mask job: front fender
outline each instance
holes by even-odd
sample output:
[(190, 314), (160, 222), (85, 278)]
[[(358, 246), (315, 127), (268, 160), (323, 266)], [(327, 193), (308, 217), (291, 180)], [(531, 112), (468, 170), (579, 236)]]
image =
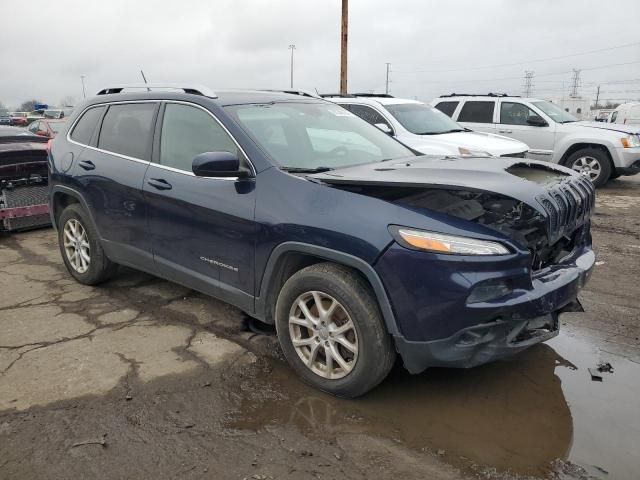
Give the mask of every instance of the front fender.
[(616, 146), (613, 139), (598, 135), (594, 136), (587, 136), (583, 134), (568, 134), (557, 142), (554, 150), (552, 162), (557, 163), (561, 163), (566, 157), (569, 149), (578, 144), (586, 144), (585, 149), (589, 146), (598, 146), (606, 148), (610, 155), (615, 165), (619, 163), (617, 158), (618, 154)]
[(363, 260), (355, 256), (335, 250), (315, 245), (298, 242), (283, 242), (273, 249), (266, 265), (259, 288), (259, 294), (255, 299), (255, 316), (263, 320), (267, 318), (269, 285), (274, 278), (275, 268), (280, 258), (287, 253), (297, 253), (310, 255), (321, 258), (353, 268), (362, 274), (369, 282), (372, 287), (385, 322), (389, 334), (395, 336), (399, 334), (392, 308), (382, 281), (372, 266)]

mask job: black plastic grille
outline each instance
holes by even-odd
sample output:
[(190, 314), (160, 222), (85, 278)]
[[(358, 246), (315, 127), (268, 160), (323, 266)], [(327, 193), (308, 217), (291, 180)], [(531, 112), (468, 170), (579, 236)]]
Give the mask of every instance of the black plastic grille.
[(546, 195), (542, 195), (538, 199), (548, 216), (548, 230), (549, 244), (553, 244), (564, 235), (569, 235), (581, 225), (588, 221), (595, 206), (595, 189), (590, 181), (585, 177), (572, 177), (564, 182), (551, 188)]

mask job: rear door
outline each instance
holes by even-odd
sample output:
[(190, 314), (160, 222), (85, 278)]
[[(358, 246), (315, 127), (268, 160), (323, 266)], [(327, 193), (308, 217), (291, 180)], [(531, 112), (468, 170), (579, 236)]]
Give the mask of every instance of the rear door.
[(547, 122), (545, 126), (533, 126), (528, 123), (527, 119), (532, 116), (541, 116), (539, 113), (523, 103), (513, 99), (500, 100), (499, 117), (499, 122), (497, 125), (497, 133), (523, 142), (528, 145), (529, 149), (528, 157), (535, 159), (546, 161), (550, 161), (553, 153), (555, 138), (555, 122)]
[(74, 169), (75, 181), (88, 204), (99, 232), (103, 247), (112, 260), (148, 270), (154, 268), (146, 226), (146, 215), (142, 187), (144, 176), (150, 162), (154, 124), (160, 102), (144, 102), (118, 103), (89, 110), (83, 114), (71, 134), (71, 140), (77, 142), (83, 131), (76, 132), (83, 124), (83, 119), (87, 120), (87, 129), (96, 115), (101, 116), (96, 132), (92, 132), (88, 146), (80, 151)]
[(163, 276), (236, 305), (248, 311), (253, 310), (255, 238), (255, 179), (240, 179), (196, 177), (192, 172), (192, 161), (200, 152), (227, 151), (237, 154), (250, 167), (249, 163), (241, 149), (222, 125), (210, 112), (202, 107), (186, 103), (166, 102), (159, 117), (153, 161), (146, 175), (143, 189), (148, 208), (149, 235), (157, 268)]
[(496, 123), (495, 112), (496, 100), (468, 100), (463, 103), (458, 115), (457, 122), (472, 130), (490, 133), (496, 133)]

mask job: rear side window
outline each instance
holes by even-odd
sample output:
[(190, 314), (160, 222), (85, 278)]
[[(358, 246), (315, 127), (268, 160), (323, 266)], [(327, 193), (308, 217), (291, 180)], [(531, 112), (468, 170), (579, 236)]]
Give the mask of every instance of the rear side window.
[(98, 148), (138, 159), (150, 160), (150, 149), (153, 126), (153, 118), (156, 107), (156, 103), (135, 103), (128, 104), (111, 105), (104, 118), (98, 143)]
[(186, 171), (191, 173), (193, 158), (204, 152), (216, 152), (225, 151), (239, 155), (237, 146), (220, 124), (207, 113), (199, 108), (178, 104), (166, 104), (163, 120), (160, 149), (160, 164)]
[(493, 115), (495, 102), (479, 101), (467, 101), (463, 106), (458, 118), (458, 122), (492, 123), (493, 123)]
[(348, 109), (353, 113), (364, 120), (373, 125), (378, 124), (384, 124), (388, 126), (390, 130), (393, 130), (391, 126), (387, 120), (378, 112), (374, 109), (370, 107), (362, 105), (351, 104)]
[(84, 112), (80, 119), (76, 124), (71, 134), (71, 139), (77, 142), (85, 145), (89, 144), (100, 118), (105, 108), (104, 106), (91, 108)]
[(434, 107), (444, 113), (450, 117), (452, 117), (454, 112), (457, 107), (459, 102), (455, 101), (448, 101), (444, 102), (441, 102)]

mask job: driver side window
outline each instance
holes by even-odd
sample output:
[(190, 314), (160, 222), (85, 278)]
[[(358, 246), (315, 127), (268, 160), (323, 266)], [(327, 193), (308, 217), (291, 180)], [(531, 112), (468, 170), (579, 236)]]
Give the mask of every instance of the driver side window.
[(500, 123), (508, 125), (528, 125), (527, 120), (530, 116), (538, 116), (535, 112), (528, 107), (520, 103), (512, 102), (502, 102), (500, 110)]
[(378, 124), (383, 124), (387, 125), (390, 131), (394, 131), (392, 127), (382, 115), (374, 109), (370, 107), (362, 105), (354, 104), (350, 104), (346, 105), (342, 105), (356, 115), (369, 123), (373, 125)]
[(240, 156), (237, 146), (219, 123), (210, 115), (199, 108), (181, 104), (175, 104), (167, 103), (162, 122), (162, 129), (160, 145), (160, 164), (181, 170), (191, 172), (193, 159), (198, 155), (205, 152), (217, 152), (224, 151), (233, 153)]

